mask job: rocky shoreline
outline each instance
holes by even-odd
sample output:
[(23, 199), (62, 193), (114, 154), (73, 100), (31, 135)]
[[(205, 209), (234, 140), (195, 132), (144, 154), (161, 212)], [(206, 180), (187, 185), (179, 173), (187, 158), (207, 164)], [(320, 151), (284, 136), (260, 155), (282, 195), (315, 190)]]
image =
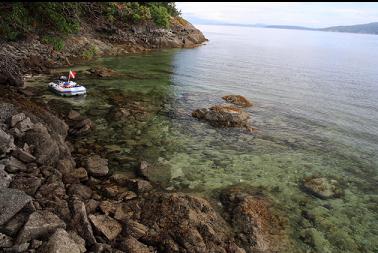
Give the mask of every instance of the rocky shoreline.
[[(37, 38), (22, 42), (4, 43), (1, 50), (0, 73), (0, 99), (0, 252), (129, 252), (134, 253), (158, 252), (300, 252), (290, 237), (289, 226), (285, 216), (276, 210), (274, 204), (262, 190), (238, 185), (222, 190), (215, 199), (209, 199), (191, 194), (167, 191), (149, 181), (149, 174), (154, 169), (142, 159), (134, 175), (119, 173), (108, 161), (107, 157), (97, 149), (81, 148), (83, 152), (76, 152), (75, 137), (85, 137), (95, 126), (90, 119), (69, 108), (62, 111), (49, 110), (45, 105), (33, 99), (27, 91), (22, 89), (24, 74), (48, 73), (50, 68), (68, 65), (84, 60), (79, 53), (95, 45), (98, 49), (95, 56), (116, 55), (146, 51), (158, 48), (193, 47), (199, 45), (206, 40), (202, 33), (189, 24), (177, 21), (169, 30), (160, 30), (151, 26), (133, 27), (126, 31), (113, 27), (95, 27), (82, 31), (81, 36), (70, 37), (73, 47), (65, 52), (56, 52), (46, 45), (41, 44)], [(241, 96), (230, 95), (222, 98), (233, 105), (219, 105), (195, 110), (192, 115), (215, 126), (226, 127), (242, 127), (254, 132), (248, 121), (250, 116), (241, 109), (253, 104)], [(305, 191), (322, 198), (331, 198), (343, 195), (335, 181), (319, 178), (310, 178), (302, 184)], [(127, 121), (131, 117), (143, 117), (150, 112), (143, 111), (137, 103), (124, 104), (125, 98), (119, 96), (119, 103), (108, 112), (110, 116)], [(92, 69), (86, 74), (99, 78), (107, 78), (119, 74), (108, 69)], [(114, 36), (110, 38), (105, 36), (110, 31)], [(308, 240), (312, 235), (304, 235)]]
[(126, 55), (132, 53), (137, 53), (166, 48), (192, 48), (198, 46), (207, 41), (204, 35), (190, 23), (179, 17), (171, 17), (170, 29), (162, 29), (151, 23), (137, 24), (123, 27), (119, 26), (111, 25), (105, 22), (88, 23), (87, 25), (83, 25), (78, 34), (66, 36), (64, 49), (59, 51), (55, 50), (53, 46), (45, 43), (41, 42), (42, 38), (37, 35), (30, 35), (27, 39), (22, 41), (8, 42), (0, 40), (0, 84), (5, 83), (9, 85), (20, 87), (23, 85), (23, 74), (30, 74), (49, 73), (52, 68), (67, 66), (90, 60), (96, 57)]
[[(227, 218), (222, 217), (206, 199), (188, 194), (161, 191), (147, 180), (148, 163), (142, 162), (137, 174), (145, 175), (144, 179), (129, 176), (109, 170), (107, 160), (99, 155), (94, 153), (84, 157), (76, 157), (71, 153), (72, 145), (66, 139), (69, 134), (82, 134), (77, 123), (68, 125), (36, 103), (8, 87), (2, 87), (2, 95), (0, 106), (0, 146), (1, 150), (0, 171), (1, 176), (0, 181), (0, 247), (3, 252), (185, 252), (265, 252), (278, 251), (285, 241), (289, 241), (281, 220), (270, 212), (270, 202), (260, 194), (249, 193), (234, 187), (222, 192), (220, 200), (224, 207)], [(70, 111), (66, 118), (79, 122), (88, 121), (75, 111)], [(280, 239), (278, 244), (277, 237), (272, 237), (272, 228)]]

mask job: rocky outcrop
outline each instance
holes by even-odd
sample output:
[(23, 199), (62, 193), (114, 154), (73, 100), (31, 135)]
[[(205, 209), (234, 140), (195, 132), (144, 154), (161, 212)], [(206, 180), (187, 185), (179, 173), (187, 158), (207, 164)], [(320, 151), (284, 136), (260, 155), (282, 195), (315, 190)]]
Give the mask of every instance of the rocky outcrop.
[(10, 85), (13, 86), (22, 87), (24, 84), (23, 78), (22, 76), (21, 67), (18, 63), (14, 57), (7, 52), (0, 52), (0, 84)]
[(247, 127), (250, 116), (245, 112), (240, 109), (233, 106), (227, 105), (216, 105), (209, 108), (196, 109), (196, 110), (192, 112), (192, 116), (201, 120), (204, 120), (210, 123), (211, 125), (219, 127)]
[[(213, 252), (233, 253), (284, 251), (288, 246), (285, 230), (285, 219), (281, 219), (272, 212), (271, 203), (268, 199), (253, 195), (236, 192), (223, 192), (221, 198), (225, 211), (224, 218), (206, 199), (188, 194), (162, 192), (147, 180), (156, 173), (154, 166), (143, 161), (138, 171), (143, 178), (135, 178), (135, 174), (117, 173), (111, 175), (109, 168), (114, 165), (106, 159), (98, 155), (96, 150), (91, 150), (91, 155), (78, 155), (73, 157), (65, 140), (68, 126), (61, 122), (51, 122), (55, 119), (47, 113), (34, 108), (32, 112), (25, 109), (20, 103), (14, 109), (6, 105), (7, 110), (0, 112), (0, 127), (7, 137), (4, 146), (3, 156), (0, 161), (0, 211), (0, 234), (0, 245), (4, 245), (5, 252), (125, 252)], [(68, 120), (76, 120), (81, 117), (80, 113), (68, 109), (64, 114)], [(20, 127), (18, 132), (10, 131), (28, 118), (32, 124), (30, 128)], [(130, 109), (143, 113), (142, 105), (136, 105)], [(218, 113), (220, 109), (211, 108)]]
[[(23, 86), (23, 80), (22, 75), (26, 73), (44, 73), (49, 72), (49, 68), (66, 66), (79, 61), (88, 60), (93, 57), (122, 55), (162, 48), (191, 48), (200, 45), (207, 40), (201, 32), (188, 22), (179, 17), (171, 18), (170, 28), (163, 29), (150, 22), (140, 24), (118, 25), (110, 24), (106, 19), (87, 20), (82, 19), (83, 27), (79, 35), (64, 36), (65, 40), (65, 46), (64, 50), (57, 51), (50, 45), (42, 42), (38, 36), (29, 36), (28, 40), (4, 43), (0, 49), (0, 84), (5, 84), (15, 86)], [(106, 78), (114, 75), (114, 73), (100, 71), (96, 76)]]
[(248, 107), (252, 106), (252, 104), (249, 100), (244, 97), (240, 95), (226, 95), (221, 98), (228, 102), (238, 106), (244, 107)]

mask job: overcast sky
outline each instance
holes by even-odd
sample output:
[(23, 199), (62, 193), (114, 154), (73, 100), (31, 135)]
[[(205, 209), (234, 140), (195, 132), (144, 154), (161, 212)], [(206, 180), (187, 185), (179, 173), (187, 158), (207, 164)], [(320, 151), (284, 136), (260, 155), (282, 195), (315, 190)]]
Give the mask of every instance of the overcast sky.
[(286, 3), (282, 2), (221, 2), (176, 2), (176, 6), (182, 11), (182, 16), (190, 22), (194, 24), (204, 23), (204, 20), (216, 21), (218, 22), (244, 24), (254, 24), (258, 23), (262, 24), (279, 25), (294, 25), (312, 27), (316, 28), (339, 25), (349, 25), (373, 22), (378, 22), (378, 3), (370, 2), (343, 2), (323, 3), (314, 2), (310, 3), (306, 2), (301, 3), (299, 2)]

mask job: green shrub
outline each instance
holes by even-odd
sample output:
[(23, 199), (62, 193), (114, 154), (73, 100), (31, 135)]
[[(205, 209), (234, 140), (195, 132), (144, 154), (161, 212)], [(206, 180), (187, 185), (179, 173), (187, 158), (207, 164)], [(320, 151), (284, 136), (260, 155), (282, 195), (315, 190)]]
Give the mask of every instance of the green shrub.
[(58, 51), (62, 51), (64, 49), (65, 43), (64, 45), (64, 40), (62, 38), (54, 36), (50, 36), (49, 35), (42, 37), (41, 42), (42, 40), (42, 44), (43, 43), (52, 45), (54, 49)]
[(92, 46), (91, 47), (83, 52), (82, 57), (87, 60), (89, 60), (93, 58), (93, 57), (97, 55), (97, 51), (96, 47)]
[[(117, 22), (136, 23), (146, 22), (152, 20), (156, 25), (166, 28), (169, 26), (171, 17), (181, 15), (177, 9), (174, 2), (0, 2), (0, 36), (8, 40), (17, 40), (25, 37), (29, 34), (48, 34), (52, 32), (61, 36), (69, 34), (76, 33), (80, 30), (80, 22), (81, 18), (89, 19), (93, 18), (105, 20), (111, 23)], [(58, 41), (52, 41), (52, 39), (46, 39), (47, 43), (54, 44), (56, 48), (62, 48), (62, 44)]]
[(151, 15), (153, 20), (155, 24), (161, 27), (168, 28), (169, 26), (170, 16), (166, 8), (163, 7), (158, 5), (151, 5), (150, 8)]

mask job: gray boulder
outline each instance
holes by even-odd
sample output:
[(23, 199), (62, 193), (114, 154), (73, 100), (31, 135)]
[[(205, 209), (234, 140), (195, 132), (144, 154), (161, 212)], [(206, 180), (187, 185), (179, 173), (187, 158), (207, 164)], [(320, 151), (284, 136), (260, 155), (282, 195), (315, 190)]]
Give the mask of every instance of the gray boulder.
[(60, 150), (59, 145), (66, 146), (62, 143), (60, 143), (50, 135), (46, 127), (40, 124), (35, 124), (33, 128), (25, 133), (24, 140), (29, 146), (34, 146), (34, 155), (38, 163), (46, 165), (52, 165), (56, 163), (59, 159), (61, 154)]
[(9, 187), (10, 183), (12, 179), (10, 175), (5, 171), (5, 166), (2, 164), (0, 164), (0, 189)]
[(24, 113), (19, 113), (17, 114), (12, 116), (10, 120), (10, 125), (11, 127), (15, 127), (17, 123), (25, 119), (26, 117)]
[(131, 236), (129, 236), (120, 241), (118, 247), (126, 252), (133, 253), (151, 253), (156, 252), (152, 249), (151, 249), (146, 245), (138, 241), (138, 240)]
[(17, 213), (28, 203), (32, 201), (32, 198), (23, 192), (19, 190), (15, 189), (5, 188), (4, 189), (0, 189), (0, 225), (4, 224), (9, 220)]
[(66, 231), (66, 230), (60, 228), (55, 231), (55, 232), (50, 238), (46, 246), (45, 247), (45, 251), (49, 253), (82, 253), (82, 252), (79, 245), (72, 239)]
[(0, 156), (1, 156), (15, 149), (14, 139), (13, 136), (10, 135), (5, 132), (0, 128)]
[(88, 218), (85, 205), (81, 200), (77, 199), (73, 199), (72, 204), (73, 215), (72, 224), (71, 224), (76, 230), (79, 235), (86, 241), (86, 245), (88, 246), (92, 245), (96, 243), (96, 240), (93, 233), (92, 227), (88, 219)]
[(56, 215), (54, 213), (47, 211), (36, 211), (30, 215), (28, 220), (22, 229), (19, 233), (17, 238), (16, 243), (21, 244), (29, 241), (32, 239), (38, 239), (50, 235), (55, 232), (59, 228), (66, 228), (66, 224)]
[(11, 188), (17, 189), (23, 191), (29, 195), (33, 197), (37, 190), (41, 185), (42, 181), (40, 178), (34, 176), (20, 175), (16, 175), (10, 185)]
[(13, 151), (12, 155), (14, 156), (23, 162), (28, 163), (34, 162), (37, 159), (33, 155), (26, 151), (22, 149), (18, 148), (17, 149)]
[(68, 189), (67, 193), (72, 196), (73, 195), (74, 195), (80, 198), (80, 199), (87, 200), (91, 198), (93, 192), (92, 191), (88, 186), (81, 184), (72, 184)]
[(131, 190), (138, 193), (142, 193), (147, 192), (153, 189), (153, 187), (150, 182), (146, 181), (147, 180), (137, 179), (128, 179), (126, 182), (126, 186)]
[(25, 119), (18, 122), (15, 126), (15, 128), (18, 128), (21, 132), (25, 132), (31, 129), (32, 129), (33, 125), (35, 125), (31, 122), (30, 118), (25, 118)]
[(13, 239), (10, 237), (4, 234), (0, 233), (0, 249), (3, 248), (8, 248), (13, 246)]
[(122, 230), (122, 227), (120, 223), (119, 223), (114, 219), (106, 215), (91, 215), (93, 214), (89, 215), (89, 218), (96, 229), (100, 232), (110, 241), (114, 240), (119, 234)]
[(26, 222), (30, 214), (31, 213), (27, 210), (23, 211), (28, 208), (24, 207), (23, 209), (15, 215), (6, 223), (0, 227), (0, 232), (1, 232), (9, 236), (15, 237), (16, 236), (18, 232)]
[(12, 156), (5, 160), (4, 159), (5, 170), (10, 173), (16, 173), (21, 171), (22, 172), (26, 171), (27, 170), (27, 166), (22, 162), (16, 158)]

